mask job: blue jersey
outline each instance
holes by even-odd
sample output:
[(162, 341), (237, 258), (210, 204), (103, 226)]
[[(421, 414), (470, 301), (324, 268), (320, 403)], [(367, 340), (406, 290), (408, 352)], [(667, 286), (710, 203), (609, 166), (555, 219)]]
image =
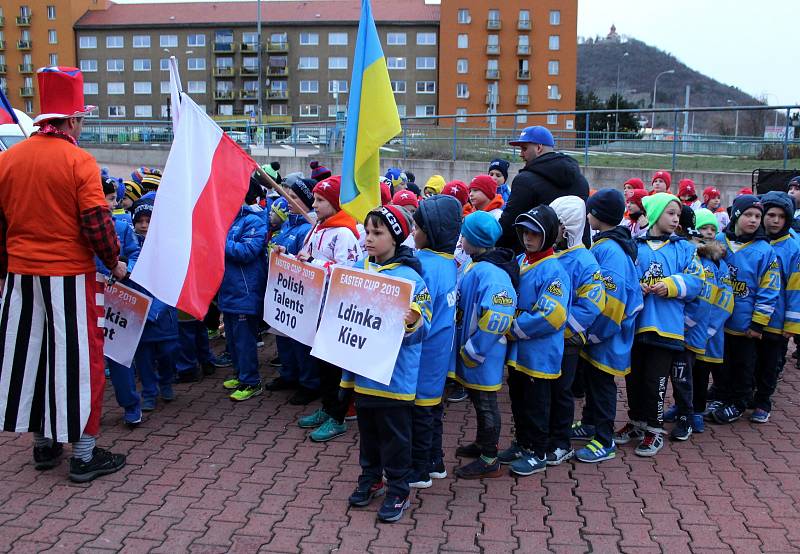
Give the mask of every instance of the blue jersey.
[(583, 244), (579, 244), (556, 254), (559, 261), (569, 276), (572, 289), (571, 302), (565, 332), (565, 339), (569, 339), (576, 335), (580, 336), (582, 344), (586, 342), (585, 337), (585, 332), (605, 308), (606, 296), (599, 265), (594, 257)]
[(270, 250), (274, 245), (283, 246), (288, 254), (295, 255), (299, 252), (304, 242), (306, 236), (311, 229), (311, 224), (306, 221), (302, 215), (294, 214), (289, 214), (288, 218), (282, 225), (279, 231), (272, 235), (269, 246)]
[(365, 259), (354, 263), (353, 267), (362, 267), (369, 270), (406, 279), (414, 283), (414, 292), (411, 306), (420, 316), (415, 324), (407, 327), (395, 364), (390, 383), (386, 385), (347, 371), (343, 371), (340, 385), (344, 388), (352, 388), (360, 394), (403, 401), (415, 401), (423, 339), (430, 330), (431, 314), (431, 298), (425, 283), (420, 275), (409, 266), (396, 263), (391, 263), (383, 266), (369, 262)]
[(456, 276), (457, 270), (453, 255), (425, 249), (415, 252), (422, 265), (422, 275), (431, 297), (432, 307), (432, 317), (430, 329), (422, 345), (422, 355), (415, 404), (423, 406), (434, 406), (440, 404), (447, 374), (455, 369), (455, 357), (454, 350), (456, 302), (457, 295), (456, 286)]
[(732, 290), (728, 281), (729, 277), (728, 265), (722, 259), (717, 262), (705, 257), (701, 257), (701, 262), (704, 268), (706, 284), (711, 288), (710, 300), (706, 307), (708, 313), (706, 318), (707, 330), (707, 340), (703, 352), (697, 352), (697, 359), (710, 363), (722, 363), (724, 352), (724, 326), (733, 309), (734, 303), (734, 298)]
[(517, 258), (520, 266), (520, 282), (516, 316), (509, 334), (512, 340), (508, 356), (508, 367), (536, 378), (555, 379), (560, 376), (564, 345), (564, 331), (570, 307), (571, 285), (569, 276), (554, 255), (547, 256), (533, 263), (526, 263), (526, 257), (523, 253)]
[(789, 333), (796, 334), (800, 333), (800, 246), (788, 233), (783, 236), (770, 242), (778, 260), (782, 289), (778, 297), (773, 314), (767, 326), (764, 327), (764, 331), (776, 334)]
[(455, 379), (467, 388), (488, 391), (495, 391), (501, 389), (507, 346), (506, 332), (510, 329), (517, 303), (517, 296), (508, 273), (501, 268), (487, 261), (469, 262), (458, 285), (456, 325), (456, 343), (457, 353)]

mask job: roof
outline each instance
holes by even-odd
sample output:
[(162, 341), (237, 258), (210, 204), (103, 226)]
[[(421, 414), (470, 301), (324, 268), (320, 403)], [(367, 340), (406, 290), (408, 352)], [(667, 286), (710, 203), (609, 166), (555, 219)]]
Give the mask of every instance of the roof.
[[(135, 28), (150, 27), (225, 26), (254, 25), (257, 17), (257, 2), (207, 2), (119, 4), (110, 2), (107, 10), (88, 10), (75, 24), (75, 29), (88, 29), (110, 27), (124, 27)], [(317, 24), (357, 23), (360, 18), (360, 0), (318, 0), (296, 1), (262, 1), (262, 21), (266, 24), (306, 24), (310, 22)], [(373, 16), (377, 22), (406, 24), (413, 23), (438, 23), (440, 6), (425, 4), (425, 0), (372, 0)]]

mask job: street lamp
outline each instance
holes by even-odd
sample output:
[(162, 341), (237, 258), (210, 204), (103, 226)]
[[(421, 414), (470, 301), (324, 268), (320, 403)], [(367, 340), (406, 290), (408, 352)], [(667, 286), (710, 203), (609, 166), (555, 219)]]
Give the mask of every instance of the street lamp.
[(257, 62), (258, 80), (257, 91), (258, 99), (257, 103), (258, 115), (258, 129), (263, 121), (263, 102), (262, 98), (263, 94), (262, 89), (262, 13), (261, 0), (257, 0), (257, 28), (258, 50)]
[[(739, 137), (738, 136), (739, 118), (739, 110), (737, 109), (735, 113), (736, 114), (735, 123), (735, 138)], [(729, 99), (725, 102), (728, 104), (732, 104), (737, 106), (738, 108), (739, 104), (738, 103), (730, 99)]]
[(616, 99), (616, 103), (615, 110), (616, 108), (615, 117), (615, 138), (616, 140), (619, 129), (619, 119), (618, 115), (619, 105), (619, 99), (620, 91), (619, 93), (620, 76), (620, 72), (621, 62), (629, 55), (628, 52), (625, 52), (617, 66), (616, 92), (615, 95)]
[(654, 132), (655, 126), (655, 115), (656, 103), (657, 83), (658, 79), (663, 75), (668, 74), (675, 74), (675, 69), (671, 69), (662, 72), (657, 75), (654, 81), (653, 98), (653, 110), (651, 124), (651, 128)]

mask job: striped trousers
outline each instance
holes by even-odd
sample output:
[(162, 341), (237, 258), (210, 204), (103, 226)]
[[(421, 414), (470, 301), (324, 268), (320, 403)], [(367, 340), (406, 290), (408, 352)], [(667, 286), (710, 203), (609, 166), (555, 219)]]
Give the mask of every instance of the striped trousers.
[(74, 276), (41, 276), (8, 274), (0, 310), (0, 425), (4, 431), (39, 433), (60, 442), (77, 442), (83, 433), (96, 436), (99, 432), (104, 384), (103, 332), (104, 318), (102, 276), (93, 272)]

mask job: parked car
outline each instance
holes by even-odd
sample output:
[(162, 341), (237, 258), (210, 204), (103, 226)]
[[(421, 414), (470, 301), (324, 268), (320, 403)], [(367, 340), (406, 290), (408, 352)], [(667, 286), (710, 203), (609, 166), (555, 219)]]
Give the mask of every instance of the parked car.
[[(25, 135), (17, 124), (4, 124), (0, 126), (0, 151), (6, 150), (15, 144), (25, 139)], [(25, 132), (30, 136), (39, 127), (35, 127), (31, 118), (26, 114), (20, 110), (14, 109), (15, 112)]]

